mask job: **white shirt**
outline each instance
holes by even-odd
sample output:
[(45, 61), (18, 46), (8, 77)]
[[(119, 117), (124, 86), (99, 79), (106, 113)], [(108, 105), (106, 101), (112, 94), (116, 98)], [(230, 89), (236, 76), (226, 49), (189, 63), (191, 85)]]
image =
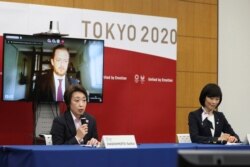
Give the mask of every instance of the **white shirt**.
[(210, 128), (212, 135), (214, 138), (215, 128), (215, 121), (214, 114), (212, 113), (207, 113), (205, 109), (202, 107), (203, 111), (202, 116), (202, 120), (203, 122), (206, 118), (212, 123), (213, 129)]
[(81, 120), (75, 117), (75, 115), (71, 112), (72, 117), (75, 125), (76, 131), (81, 125)]

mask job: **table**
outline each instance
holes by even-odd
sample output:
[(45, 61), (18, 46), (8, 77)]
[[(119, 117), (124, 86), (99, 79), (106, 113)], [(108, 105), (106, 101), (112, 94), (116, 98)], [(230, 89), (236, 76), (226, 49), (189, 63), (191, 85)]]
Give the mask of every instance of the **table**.
[(77, 167), (81, 166), (96, 167), (164, 167), (177, 167), (177, 151), (181, 149), (249, 149), (250, 151), (250, 146), (234, 146), (216, 145), (212, 145), (192, 144), (194, 143), (186, 144), (162, 143), (160, 144), (142, 144), (138, 145), (138, 148), (128, 149), (110, 149), (98, 148), (84, 147), (76, 145), (48, 146), (43, 145), (19, 146), (0, 146), (0, 166), (13, 167)]

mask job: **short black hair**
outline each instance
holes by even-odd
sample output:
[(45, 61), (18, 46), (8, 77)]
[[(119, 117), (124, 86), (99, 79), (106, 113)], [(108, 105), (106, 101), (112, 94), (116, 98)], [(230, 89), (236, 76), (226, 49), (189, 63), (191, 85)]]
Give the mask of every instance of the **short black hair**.
[(87, 92), (85, 88), (79, 84), (76, 84), (68, 86), (64, 94), (64, 101), (66, 104), (68, 109), (70, 109), (70, 104), (72, 96), (73, 93), (76, 92), (82, 92), (86, 97), (87, 102), (88, 100), (88, 96)]
[(216, 84), (212, 83), (208, 83), (210, 84), (205, 85), (203, 89), (201, 91), (199, 99), (200, 103), (204, 108), (205, 104), (205, 101), (206, 97), (219, 97), (220, 99), (219, 103), (218, 103), (217, 107), (219, 106), (222, 100), (222, 93), (220, 87)]
[(56, 50), (63, 49), (61, 50), (66, 50), (69, 54), (69, 49), (64, 45), (62, 44), (60, 44), (56, 46), (53, 48), (52, 56), (51, 54), (51, 59), (54, 59)]

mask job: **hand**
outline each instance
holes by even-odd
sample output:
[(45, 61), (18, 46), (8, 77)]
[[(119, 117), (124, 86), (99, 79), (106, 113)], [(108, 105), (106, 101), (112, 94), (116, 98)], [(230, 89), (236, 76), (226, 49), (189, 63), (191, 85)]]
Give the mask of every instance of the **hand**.
[(218, 138), (218, 140), (222, 141), (225, 140), (223, 141), (228, 141), (228, 139), (230, 136), (230, 134), (224, 133)]
[(228, 141), (230, 143), (234, 143), (238, 141), (238, 139), (234, 136), (229, 136)]
[(98, 146), (100, 143), (97, 139), (93, 138), (91, 138), (87, 143), (87, 145), (96, 146)]
[(77, 131), (76, 135), (77, 139), (83, 139), (88, 132), (88, 125), (86, 124), (84, 124), (80, 126), (77, 130)]

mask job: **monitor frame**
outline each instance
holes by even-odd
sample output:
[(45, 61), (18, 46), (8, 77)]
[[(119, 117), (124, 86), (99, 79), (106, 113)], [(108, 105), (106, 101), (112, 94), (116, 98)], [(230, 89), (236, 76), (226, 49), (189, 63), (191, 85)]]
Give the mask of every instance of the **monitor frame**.
[(177, 156), (178, 158), (177, 163), (178, 163), (177, 167), (224, 167), (228, 166), (233, 167), (250, 167), (250, 150), (235, 150), (230, 149), (224, 150), (213, 149), (209, 150), (202, 149), (200, 150), (178, 150)]
[[(76, 72), (68, 70), (67, 74), (71, 77), (75, 77), (78, 75), (81, 85), (85, 87), (88, 93), (88, 101), (91, 103), (103, 103), (104, 65), (104, 40), (98, 39), (89, 39), (65, 37), (50, 35), (37, 35), (15, 34), (4, 33), (3, 36), (3, 56), (2, 54), (3, 63), (2, 97), (2, 101), (34, 101), (34, 92), (36, 79), (38, 78), (38, 74), (41, 75), (51, 69), (50, 60), (50, 56), (54, 47), (60, 44), (64, 44), (69, 49), (70, 55), (70, 61), (73, 65), (72, 69), (76, 70)], [(55, 101), (44, 101), (43, 102), (53, 102)]]

